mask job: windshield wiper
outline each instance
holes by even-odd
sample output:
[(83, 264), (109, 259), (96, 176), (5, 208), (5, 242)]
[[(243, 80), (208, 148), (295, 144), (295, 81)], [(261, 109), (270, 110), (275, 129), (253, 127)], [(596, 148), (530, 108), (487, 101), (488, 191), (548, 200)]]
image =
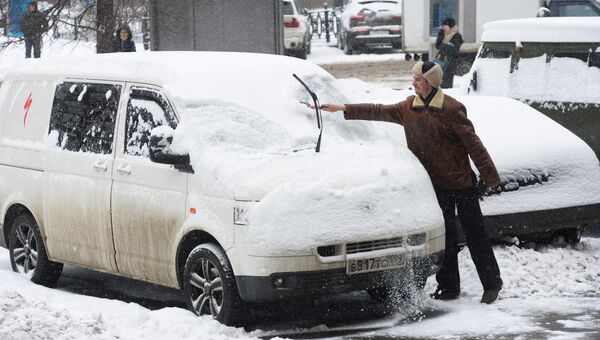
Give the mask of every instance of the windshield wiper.
[(317, 125), (319, 129), (319, 134), (315, 150), (316, 153), (320, 152), (320, 150), (323, 128), (323, 122), (322, 118), (321, 107), (317, 95), (310, 89), (306, 83), (295, 74), (292, 76), (299, 81), (303, 87), (307, 90), (311, 97), (314, 103), (317, 119)]

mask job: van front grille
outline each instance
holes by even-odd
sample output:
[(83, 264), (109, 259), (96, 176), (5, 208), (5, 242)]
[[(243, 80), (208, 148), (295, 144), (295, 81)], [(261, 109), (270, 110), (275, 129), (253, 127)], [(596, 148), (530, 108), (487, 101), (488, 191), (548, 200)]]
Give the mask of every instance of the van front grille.
[(397, 237), (395, 238), (385, 239), (369, 241), (350, 243), (346, 244), (346, 253), (349, 254), (359, 253), (391, 248), (402, 247), (403, 237)]

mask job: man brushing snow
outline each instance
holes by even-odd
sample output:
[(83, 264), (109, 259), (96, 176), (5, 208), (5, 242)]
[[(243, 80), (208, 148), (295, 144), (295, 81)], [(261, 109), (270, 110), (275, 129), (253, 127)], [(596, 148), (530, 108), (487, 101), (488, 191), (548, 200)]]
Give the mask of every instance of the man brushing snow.
[[(460, 281), (457, 254), (457, 234), (455, 220), (455, 211), (457, 210), (467, 243), (484, 289), (481, 303), (493, 303), (502, 287), (502, 282), (497, 262), (488, 236), (484, 227), (479, 201), (485, 187), (494, 187), (500, 184), (500, 178), (492, 160), (475, 131), (472, 122), (467, 118), (465, 106), (453, 98), (444, 94), (441, 88), (443, 73), (439, 65), (431, 62), (417, 62), (413, 68), (413, 84), (416, 94), (399, 103), (390, 105), (374, 104), (323, 104), (322, 109), (329, 112), (344, 111), (345, 120), (362, 120), (385, 121), (404, 125), (408, 147), (416, 156), (429, 174), (445, 219), (446, 233), (446, 252), (442, 267), (436, 276), (438, 287), (431, 297), (435, 299), (446, 300), (456, 299), (460, 294)], [(476, 185), (476, 178), (470, 167), (469, 155), (480, 172), (484, 187)]]

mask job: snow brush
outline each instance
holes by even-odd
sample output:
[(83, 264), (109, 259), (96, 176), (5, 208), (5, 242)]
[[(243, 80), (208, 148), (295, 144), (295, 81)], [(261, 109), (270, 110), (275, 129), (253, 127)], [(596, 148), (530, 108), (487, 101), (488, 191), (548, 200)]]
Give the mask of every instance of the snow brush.
[(295, 74), (293, 74), (293, 77), (300, 82), (303, 87), (307, 90), (313, 100), (317, 118), (317, 123), (319, 130), (319, 134), (315, 150), (316, 153), (320, 152), (320, 150), (323, 128), (323, 123), (322, 119), (321, 106), (318, 99), (317, 94), (312, 91), (306, 83)]

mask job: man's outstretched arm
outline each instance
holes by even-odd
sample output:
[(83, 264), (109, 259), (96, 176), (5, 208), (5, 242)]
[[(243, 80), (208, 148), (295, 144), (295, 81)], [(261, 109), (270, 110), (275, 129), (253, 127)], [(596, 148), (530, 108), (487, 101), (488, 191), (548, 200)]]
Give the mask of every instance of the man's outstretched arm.
[(331, 112), (344, 111), (345, 119), (352, 120), (359, 120), (382, 121), (390, 122), (399, 124), (403, 124), (404, 102), (390, 105), (374, 104), (333, 104), (329, 103), (321, 105), (321, 108), (325, 111)]

